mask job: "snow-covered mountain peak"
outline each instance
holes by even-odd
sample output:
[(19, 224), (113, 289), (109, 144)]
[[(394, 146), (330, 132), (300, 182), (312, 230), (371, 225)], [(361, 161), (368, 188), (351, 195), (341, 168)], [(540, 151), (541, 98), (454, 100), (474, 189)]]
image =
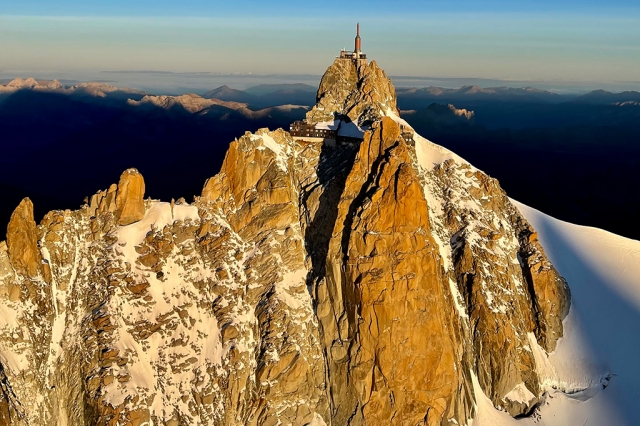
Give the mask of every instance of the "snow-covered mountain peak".
[[(362, 141), (330, 145), (293, 137), (285, 130), (248, 132), (231, 143), (220, 171), (204, 183), (202, 194), (192, 202), (144, 199), (145, 181), (134, 168), (124, 172), (119, 182), (96, 194), (79, 210), (53, 211), (36, 225), (31, 202), (24, 199), (10, 220), (6, 241), (0, 244), (0, 420), (10, 425), (39, 424), (208, 424), (223, 425), (506, 424), (541, 420), (552, 426), (560, 410), (580, 406), (606, 414), (603, 387), (616, 384), (615, 372), (598, 356), (577, 356), (589, 347), (580, 339), (580, 323), (568, 289), (580, 281), (559, 253), (546, 218), (509, 199), (498, 182), (453, 153), (421, 137), (398, 115), (392, 83), (375, 64), (339, 59), (327, 70), (318, 92), (318, 103), (306, 117), (316, 123), (345, 118), (366, 129)], [(132, 105), (170, 108), (175, 105), (194, 113), (203, 113), (217, 102), (194, 95), (175, 97), (145, 97)], [(625, 259), (635, 259), (633, 244)]]

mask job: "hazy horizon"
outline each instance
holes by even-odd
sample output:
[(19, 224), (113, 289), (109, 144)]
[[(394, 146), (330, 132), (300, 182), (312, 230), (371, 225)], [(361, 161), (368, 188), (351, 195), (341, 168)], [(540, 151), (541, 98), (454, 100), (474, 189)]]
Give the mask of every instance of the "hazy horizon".
[[(135, 89), (158, 95), (178, 95), (188, 93), (201, 94), (224, 85), (240, 91), (262, 84), (286, 84), (301, 83), (317, 87), (321, 78), (322, 74), (223, 74), (196, 72), (175, 72), (147, 70), (143, 71), (134, 71), (126, 70), (87, 72), (82, 73), (41, 71), (37, 72), (11, 72), (0, 70), (0, 84), (5, 84), (15, 78), (26, 78), (31, 77), (43, 80), (57, 79), (67, 85), (83, 82), (101, 82), (119, 87)], [(480, 78), (456, 78), (389, 75), (396, 88), (420, 88), (432, 86), (453, 89), (473, 85), (484, 88), (505, 86), (517, 88), (528, 87), (569, 95), (581, 94), (600, 89), (613, 92), (632, 91), (640, 91), (640, 82), (563, 81), (559, 80), (540, 81), (530, 80), (526, 81)]]

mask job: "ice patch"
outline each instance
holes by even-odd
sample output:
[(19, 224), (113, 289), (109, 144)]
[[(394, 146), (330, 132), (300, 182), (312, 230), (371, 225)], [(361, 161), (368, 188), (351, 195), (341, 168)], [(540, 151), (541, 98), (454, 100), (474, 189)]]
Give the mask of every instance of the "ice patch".
[(411, 125), (406, 121), (398, 116), (389, 106), (385, 111), (381, 111), (383, 116), (384, 115), (390, 118), (400, 125), (406, 127), (404, 128), (413, 129)]
[(18, 312), (11, 307), (4, 303), (0, 303), (0, 329), (7, 327), (11, 329), (20, 327), (20, 325), (17, 320)]
[(352, 122), (342, 122), (338, 131), (338, 135), (340, 136), (356, 138), (363, 138), (364, 136), (365, 129), (359, 127), (356, 123)]
[(286, 172), (288, 171), (287, 162), (288, 155), (289, 153), (286, 146), (284, 146), (275, 141), (268, 133), (264, 132), (265, 133), (253, 134), (251, 136), (251, 140), (254, 141), (262, 140), (263, 145), (274, 153), (276, 159), (276, 163), (280, 169)]
[(469, 319), (464, 305), (463, 299), (458, 289), (457, 283), (453, 279), (449, 278), (449, 284), (451, 293), (457, 310), (460, 317)]
[[(307, 304), (310, 306), (311, 300), (306, 288), (306, 283), (307, 269), (301, 269), (299, 270), (285, 273), (281, 283), (276, 284), (275, 288), (277, 297), (286, 303), (291, 309), (299, 309)], [(303, 287), (302, 291), (294, 291), (295, 287)]]
[(129, 225), (119, 227), (115, 232), (118, 239), (124, 245), (117, 248), (124, 256), (126, 261), (133, 265), (138, 257), (135, 246), (140, 245), (153, 226), (156, 229), (161, 229), (177, 220), (182, 221), (189, 219), (196, 221), (199, 220), (198, 210), (196, 206), (186, 205), (174, 205), (172, 210), (170, 203), (164, 202), (153, 201), (143, 218), (139, 221)]
[(340, 120), (332, 120), (330, 121), (320, 122), (316, 124), (315, 128), (317, 129), (324, 130), (329, 130), (333, 131), (337, 130), (341, 122)]
[(437, 165), (442, 163), (447, 160), (452, 159), (458, 163), (467, 163), (466, 161), (457, 155), (443, 147), (433, 143), (425, 138), (416, 133), (415, 133), (413, 138), (415, 142), (415, 149), (418, 162), (421, 167), (428, 171), (432, 170)]
[(263, 134), (259, 136), (262, 140), (265, 146), (274, 152), (277, 156), (281, 156), (283, 152), (282, 150), (282, 146), (275, 141), (272, 137), (267, 134)]
[(505, 395), (504, 399), (507, 399), (513, 402), (529, 405), (532, 400), (536, 397), (526, 386), (523, 382), (518, 384), (512, 390)]

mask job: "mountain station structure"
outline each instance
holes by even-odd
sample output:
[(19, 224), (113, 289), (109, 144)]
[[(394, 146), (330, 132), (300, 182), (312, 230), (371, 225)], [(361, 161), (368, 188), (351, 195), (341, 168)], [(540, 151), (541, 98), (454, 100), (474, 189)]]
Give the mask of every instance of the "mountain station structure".
[[(364, 131), (356, 123), (344, 121), (336, 118), (334, 121), (324, 122), (314, 124), (306, 121), (308, 120), (297, 121), (291, 124), (289, 131), (294, 140), (313, 142), (322, 142), (327, 146), (334, 146), (338, 143), (357, 143), (362, 141), (364, 137)], [(358, 66), (368, 64), (366, 54), (362, 53), (361, 48), (360, 26), (358, 22), (353, 52), (342, 49), (337, 59), (353, 61)]]
[(360, 26), (358, 22), (357, 27), (357, 34), (355, 40), (354, 52), (346, 51), (344, 48), (340, 53), (339, 58), (343, 59), (360, 60), (366, 60), (366, 54), (362, 53), (361, 48)]

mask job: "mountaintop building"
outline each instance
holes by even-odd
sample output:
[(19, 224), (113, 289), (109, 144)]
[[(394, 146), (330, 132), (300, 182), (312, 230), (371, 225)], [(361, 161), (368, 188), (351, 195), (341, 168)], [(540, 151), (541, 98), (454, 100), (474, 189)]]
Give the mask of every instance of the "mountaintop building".
[(358, 143), (362, 141), (364, 136), (364, 130), (359, 127), (354, 123), (336, 119), (331, 121), (323, 122), (315, 124), (311, 124), (304, 121), (297, 121), (291, 124), (289, 132), (294, 140), (310, 142), (322, 142), (327, 146), (336, 146), (336, 144), (349, 143)]
[[(335, 117), (333, 120), (314, 124), (309, 123), (305, 120), (291, 123), (289, 131), (294, 140), (310, 142), (321, 142), (327, 146), (335, 146), (341, 143), (360, 143), (363, 139), (365, 130), (347, 119)], [(367, 61), (366, 54), (362, 53), (361, 48), (360, 26), (358, 22), (355, 40), (354, 52), (350, 52), (343, 49), (337, 59), (354, 61), (359, 65), (367, 65)]]
[(343, 49), (340, 53), (339, 58), (343, 59), (358, 60), (362, 60), (366, 61), (366, 54), (362, 53), (361, 48), (360, 26), (358, 22), (357, 27), (357, 34), (355, 40), (354, 52), (350, 52)]

